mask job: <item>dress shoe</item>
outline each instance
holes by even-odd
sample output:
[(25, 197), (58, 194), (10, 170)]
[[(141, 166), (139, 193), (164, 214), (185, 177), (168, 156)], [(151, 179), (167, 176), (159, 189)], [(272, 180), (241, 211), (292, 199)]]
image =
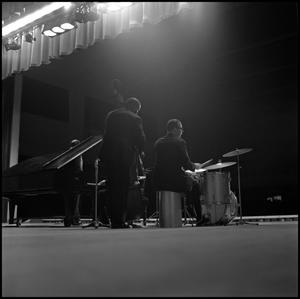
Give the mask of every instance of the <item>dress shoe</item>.
[(208, 224), (210, 220), (208, 217), (205, 217), (201, 218), (201, 220), (197, 221), (196, 226), (204, 226), (208, 225)]
[(75, 217), (74, 217), (72, 221), (72, 225), (81, 225), (82, 223), (80, 219), (81, 218)]
[(64, 218), (64, 226), (66, 227), (70, 227), (72, 224), (72, 219)]

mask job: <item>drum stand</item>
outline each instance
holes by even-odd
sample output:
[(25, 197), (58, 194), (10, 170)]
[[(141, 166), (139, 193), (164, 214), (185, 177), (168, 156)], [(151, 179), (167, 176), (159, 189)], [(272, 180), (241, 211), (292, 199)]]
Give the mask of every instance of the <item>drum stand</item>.
[(237, 155), (237, 161), (238, 177), (238, 189), (239, 197), (238, 195), (239, 200), (240, 212), (240, 216), (239, 221), (234, 224), (238, 225), (241, 224), (245, 224), (258, 225), (258, 223), (252, 223), (246, 222), (246, 221), (242, 219), (242, 206), (241, 195), (240, 178), (240, 170), (239, 159), (239, 155)]
[[(187, 196), (183, 195), (183, 204), (184, 220), (184, 225), (188, 224), (187, 216), (188, 217), (191, 219), (192, 219), (192, 215), (189, 213), (188, 208), (186, 201), (186, 197)], [(193, 226), (193, 221), (191, 221), (191, 225)], [(194, 212), (195, 214), (195, 209)], [(193, 208), (194, 210), (194, 207)]]
[(95, 192), (94, 211), (94, 218), (92, 222), (85, 226), (82, 226), (82, 228), (92, 227), (93, 226), (96, 230), (99, 226), (104, 227), (111, 227), (108, 225), (106, 225), (102, 223), (98, 220), (97, 211), (97, 206), (98, 188), (98, 178), (99, 164), (100, 160), (98, 159), (96, 159), (95, 162)]
[(158, 193), (157, 191), (155, 195), (156, 199), (156, 210), (153, 214), (148, 217), (150, 218), (156, 218), (156, 224), (157, 228), (159, 225), (159, 198)]

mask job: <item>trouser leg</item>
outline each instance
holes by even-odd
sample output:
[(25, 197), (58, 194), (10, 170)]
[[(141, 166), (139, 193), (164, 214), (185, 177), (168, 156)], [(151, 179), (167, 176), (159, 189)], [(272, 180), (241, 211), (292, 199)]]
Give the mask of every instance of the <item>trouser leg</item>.
[(73, 205), (74, 205), (73, 214), (73, 224), (80, 224), (80, 194), (75, 194), (73, 198), (72, 206)]
[(197, 222), (201, 220), (202, 210), (201, 206), (200, 197), (201, 192), (200, 191), (200, 187), (198, 183), (194, 182), (192, 188), (191, 192), (192, 202), (194, 206), (196, 212), (196, 216)]
[(109, 199), (110, 201), (110, 205), (111, 219), (112, 227), (123, 227), (125, 223), (126, 219), (127, 211), (127, 202), (128, 190), (128, 186), (116, 185), (113, 184), (110, 189), (109, 193), (110, 193)]
[(70, 193), (66, 193), (63, 195), (64, 199), (64, 206), (65, 210), (64, 225), (66, 226), (70, 226), (72, 223), (73, 212), (72, 211), (72, 194)]

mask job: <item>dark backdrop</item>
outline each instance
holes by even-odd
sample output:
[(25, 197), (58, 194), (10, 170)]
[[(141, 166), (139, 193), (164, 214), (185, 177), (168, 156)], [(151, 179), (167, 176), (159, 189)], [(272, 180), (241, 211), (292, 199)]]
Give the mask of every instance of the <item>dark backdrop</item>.
[[(114, 78), (120, 79), (124, 85), (124, 96), (136, 96), (143, 102), (141, 113), (147, 138), (145, 166), (150, 168), (153, 164), (153, 144), (156, 138), (164, 134), (166, 121), (171, 118), (179, 118), (183, 123), (185, 132), (183, 136), (188, 143), (191, 159), (196, 162), (203, 162), (213, 157), (215, 163), (220, 159), (224, 161), (235, 161), (235, 158), (222, 158), (222, 155), (237, 148), (252, 148), (252, 151), (241, 156), (241, 183), (245, 215), (296, 213), (298, 181), (297, 175), (298, 155), (298, 91), (297, 87), (298, 47), (297, 4), (293, 2), (216, 3), (210, 2), (199, 5), (198, 9), (187, 11), (163, 21), (155, 26), (150, 25), (119, 36), (113, 40), (102, 41), (87, 49), (78, 51), (59, 60), (24, 73), (25, 76), (37, 77), (41, 80), (56, 76), (70, 86), (81, 84), (92, 94), (91, 106), (96, 99), (105, 102), (109, 97), (109, 82)], [(91, 107), (89, 115), (95, 118), (88, 121), (88, 125), (102, 130), (104, 113), (100, 110), (98, 116)], [(236, 166), (228, 168), (232, 176), (232, 189), (237, 194)], [(282, 201), (271, 201), (266, 198), (281, 195)], [(109, 107), (110, 103), (103, 103), (95, 106)]]

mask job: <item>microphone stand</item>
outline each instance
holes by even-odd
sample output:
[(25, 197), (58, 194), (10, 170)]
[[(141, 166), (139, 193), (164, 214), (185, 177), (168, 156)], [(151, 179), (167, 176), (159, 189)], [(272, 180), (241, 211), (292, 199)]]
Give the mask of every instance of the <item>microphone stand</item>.
[(92, 227), (93, 226), (96, 230), (99, 226), (104, 227), (109, 227), (111, 226), (101, 223), (98, 219), (97, 213), (98, 189), (98, 179), (99, 165), (100, 159), (96, 159), (95, 162), (94, 167), (95, 165), (95, 194), (94, 209), (95, 207), (94, 214), (94, 218), (92, 222), (85, 226), (82, 226), (82, 228)]

